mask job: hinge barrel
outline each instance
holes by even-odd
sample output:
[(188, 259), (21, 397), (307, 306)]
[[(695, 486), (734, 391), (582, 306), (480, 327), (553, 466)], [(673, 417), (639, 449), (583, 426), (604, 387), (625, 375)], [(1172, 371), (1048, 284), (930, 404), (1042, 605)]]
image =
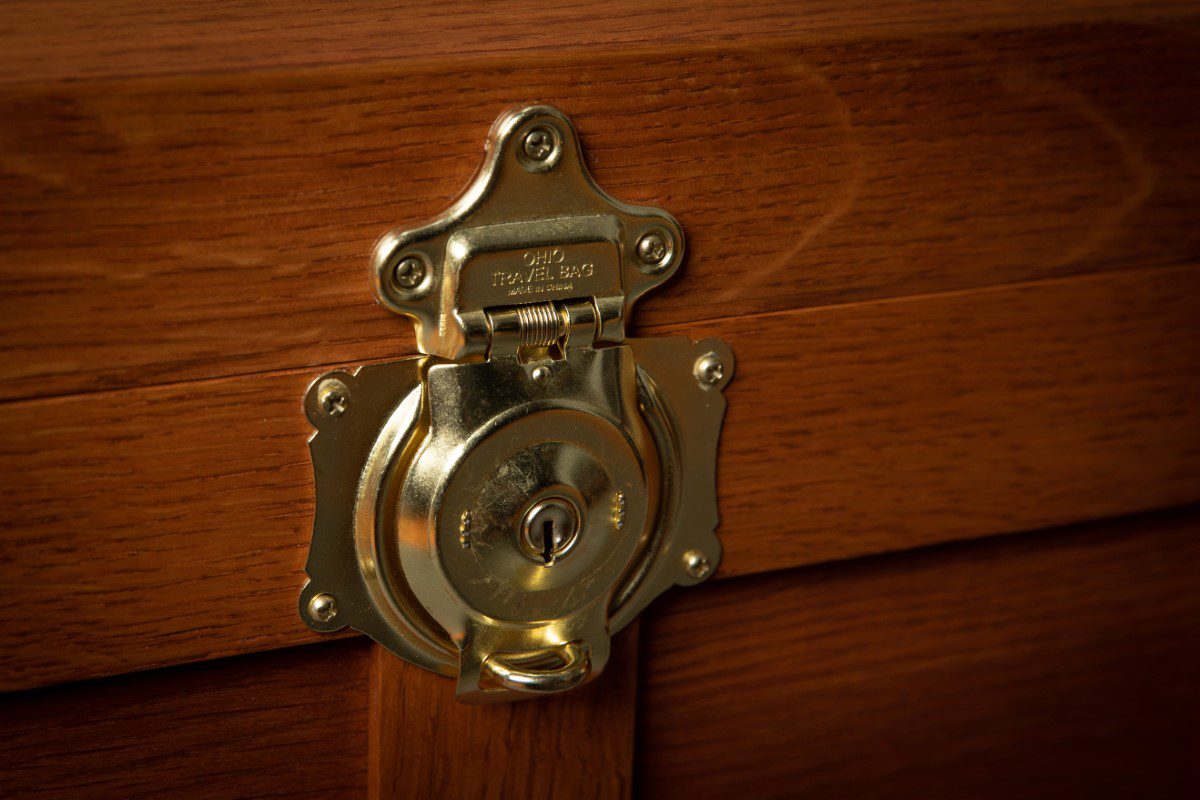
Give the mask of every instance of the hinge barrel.
[(599, 331), (599, 315), (592, 300), (573, 300), (575, 301), (537, 303), (487, 310), (487, 317), (490, 333), (489, 359), (498, 355), (516, 354), (524, 360), (532, 360), (542, 357), (563, 357), (569, 344), (591, 346), (595, 344)]

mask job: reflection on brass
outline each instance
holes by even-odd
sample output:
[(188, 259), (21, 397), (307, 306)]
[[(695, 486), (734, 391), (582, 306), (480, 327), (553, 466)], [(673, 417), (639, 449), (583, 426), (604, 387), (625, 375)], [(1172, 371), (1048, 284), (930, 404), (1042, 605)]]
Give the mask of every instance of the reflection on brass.
[(386, 307), (414, 320), (421, 356), (322, 375), (305, 396), (318, 503), (300, 615), (316, 631), (356, 628), (410, 662), (457, 678), (459, 698), (476, 703), (563, 691), (595, 677), (607, 661), (610, 637), (669, 586), (698, 584), (714, 571), (720, 559), (715, 483), (717, 445), (725, 407), (722, 391), (733, 375), (734, 356), (724, 341), (625, 337), (634, 301), (677, 271), (685, 248), (679, 223), (661, 210), (627, 205), (605, 195), (586, 173), (574, 127), (557, 109), (535, 105), (503, 114), (490, 133), (485, 164), (476, 180), (445, 215), (417, 229), (387, 233), (375, 248), (371, 271), (377, 296)]

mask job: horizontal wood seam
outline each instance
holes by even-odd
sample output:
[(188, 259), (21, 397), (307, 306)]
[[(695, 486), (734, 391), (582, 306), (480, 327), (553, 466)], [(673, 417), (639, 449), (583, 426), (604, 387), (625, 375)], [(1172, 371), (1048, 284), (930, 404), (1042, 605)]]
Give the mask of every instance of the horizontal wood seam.
[[(629, 338), (662, 336), (692, 325), (706, 326), (742, 320), (767, 319), (824, 312), (829, 310), (889, 305), (961, 296), (966, 297), (1006, 291), (1071, 284), (1141, 275), (1149, 277), (1185, 269), (1200, 269), (1200, 264), (1188, 261), (1178, 263), (1128, 267), (1077, 274), (930, 292), (917, 293), (725, 316), (700, 318), (683, 323), (676, 322), (640, 327), (633, 325)], [(201, 387), (227, 381), (254, 377), (271, 378), (312, 372), (314, 379), (321, 373), (340, 368), (352, 368), (395, 361), (421, 354), (414, 351), (404, 351), (388, 357), (358, 361), (334, 361), (278, 369), (230, 373), (197, 378), (43, 395), (35, 395), (0, 399), (0, 407), (21, 407), (42, 402), (67, 401), (77, 398), (125, 395), (135, 392), (191, 386)], [(412, 324), (405, 318), (397, 317), (397, 325)]]
[[(731, 386), (719, 473), (724, 572), (731, 576), (1012, 531), (1036, 530), (1199, 501), (1195, 301), (1200, 274), (1189, 265), (1169, 271), (1071, 279), (1061, 284), (858, 308), (674, 329), (697, 337), (716, 335), (733, 342), (740, 374)], [(119, 403), (63, 400), (8, 410), (11, 438), (5, 453), (15, 476), (6, 499), (7, 579), (17, 592), (5, 615), (12, 634), (0, 671), (10, 688), (202, 659), (320, 638), (303, 630), (294, 607), (311, 525), (311, 470), (304, 440), (311, 431), (298, 406), (308, 375), (287, 374), (125, 394)], [(762, 526), (762, 509), (777, 509), (779, 524)]]
[(950, 539), (909, 545), (883, 550), (861, 552), (846, 556), (838, 556), (735, 574), (716, 573), (711, 580), (734, 583), (744, 580), (750, 582), (768, 575), (777, 577), (789, 573), (801, 575), (811, 570), (847, 568), (852, 570), (857, 565), (876, 564), (881, 565), (928, 556), (937, 558), (940, 554), (966, 555), (974, 551), (985, 552), (990, 548), (1010, 542), (1019, 543), (1026, 538), (1032, 547), (1044, 537), (1048, 537), (1047, 544), (1052, 544), (1054, 538), (1085, 534), (1091, 529), (1151, 527), (1185, 521), (1195, 517), (1200, 518), (1200, 502), (1186, 502), (1128, 513), (1091, 516), (1064, 524), (1000, 531), (966, 538)]

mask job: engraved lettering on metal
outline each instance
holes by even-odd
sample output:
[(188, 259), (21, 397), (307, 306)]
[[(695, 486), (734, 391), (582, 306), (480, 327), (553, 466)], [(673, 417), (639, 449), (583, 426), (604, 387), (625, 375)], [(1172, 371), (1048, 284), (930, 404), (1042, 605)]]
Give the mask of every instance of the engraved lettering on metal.
[(318, 376), (305, 397), (317, 498), (313, 536), (298, 610), (314, 630), (358, 629), (404, 659), (457, 679), (459, 697), (468, 702), (489, 702), (563, 691), (595, 678), (607, 662), (611, 637), (668, 587), (704, 581), (718, 566), (716, 456), (725, 405), (722, 393), (733, 375), (734, 356), (724, 341), (625, 337), (625, 326), (639, 297), (675, 274), (684, 255), (680, 224), (660, 209), (623, 204), (601, 191), (586, 172), (574, 126), (561, 112), (544, 105), (505, 112), (491, 129), (482, 171), (447, 213), (423, 226), (386, 233), (376, 246), (370, 269), (377, 298), (385, 307), (414, 321), (420, 355)]
[(478, 255), (468, 264), (461, 291), (461, 298), (469, 304), (479, 297), (495, 297), (495, 290), (500, 290), (515, 303), (544, 299), (563, 299), (594, 294), (610, 288), (603, 281), (616, 273), (617, 252), (611, 244), (595, 243), (498, 252)]

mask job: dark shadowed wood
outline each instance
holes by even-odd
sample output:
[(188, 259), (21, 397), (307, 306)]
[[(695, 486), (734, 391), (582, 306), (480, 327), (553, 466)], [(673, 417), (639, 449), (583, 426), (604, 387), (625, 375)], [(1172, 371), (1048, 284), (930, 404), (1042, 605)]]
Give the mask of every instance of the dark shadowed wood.
[(463, 706), (453, 698), (453, 681), (409, 665), (363, 639), (344, 641), (7, 695), (0, 705), (0, 796), (18, 798), (263, 798), (267, 797), (478, 798), (628, 798), (632, 784), (637, 650), (636, 624), (617, 638), (606, 672), (586, 688), (558, 698), (492, 706)]
[(366, 641), (358, 640), (303, 648), (5, 696), (0, 702), (0, 796), (11, 798), (205, 798), (362, 797), (366, 788), (367, 713), (370, 648)]
[(566, 47), (579, 52), (672, 43), (724, 42), (746, 37), (886, 35), (1001, 29), (1037, 24), (1123, 20), (1155, 23), (1195, 11), (1194, 5), (1180, 0), (1132, 3), (1122, 0), (1064, 0), (1051, 4), (1030, 0), (1006, 0), (968, 8), (951, 0), (914, 0), (883, 4), (862, 0), (815, 0), (796, 6), (741, 0), (716, 4), (695, 0), (644, 3), (639, 0), (577, 0), (513, 8), (483, 0), (449, 3), (426, 0), (401, 4), (380, 0), (330, 5), (322, 2), (248, 3), (235, 0), (148, 5), (131, 0), (43, 2), (16, 0), (0, 5), (0, 25), (7, 47), (0, 51), (0, 81), (69, 80), (106, 76), (295, 67), (317, 64), (460, 58), (487, 53), (518, 52), (537, 54)]
[[(1200, 500), (1200, 270), (1183, 267), (768, 315), (655, 332), (726, 336), (739, 358), (718, 465), (726, 576), (939, 542), (1042, 527)], [(0, 485), (0, 584), (9, 589), (0, 612), (0, 686), (15, 688), (286, 645), (321, 638), (304, 628), (294, 609), (311, 530), (312, 490), (301, 396), (316, 372), (302, 371), (8, 404), (0, 426), (0, 468), (12, 478)]]
[(1137, 519), (1072, 531), (994, 541), (729, 582), (672, 596), (643, 619), (639, 723), (638, 792), (648, 798), (935, 798), (1196, 797), (1200, 787), (1200, 513), (1194, 509), (1186, 513)]
[(632, 782), (636, 701), (637, 632), (635, 624), (614, 639), (612, 656), (603, 674), (590, 685), (562, 696), (490, 706), (466, 706), (453, 699), (454, 682), (402, 662), (379, 648), (373, 678), (369, 796), (374, 800), (397, 798), (470, 798), (548, 800), (552, 798), (629, 798)]
[[(412, 349), (411, 327), (374, 304), (367, 289), (366, 256), (375, 238), (393, 224), (413, 224), (443, 210), (476, 169), (487, 128), (505, 106), (538, 100), (556, 103), (575, 118), (598, 183), (624, 200), (659, 205), (678, 216), (689, 235), (689, 258), (681, 275), (647, 301), (636, 320), (653, 325), (1200, 259), (1200, 159), (1200, 51), (1194, 19), (1157, 27), (1130, 23), (1066, 25), (1062, 15), (1092, 21), (1106, 9), (1065, 8), (1017, 20), (1017, 30), (996, 31), (989, 12), (948, 11), (946, 3), (906, 5), (919, 18), (949, 18), (949, 32), (882, 36), (860, 8), (835, 40), (747, 38), (700, 46), (656, 36), (652, 47), (628, 52), (566, 52), (557, 48), (478, 58), (64, 83), (15, 83), (0, 87), (0, 197), (0, 398), (42, 396), (391, 357)], [(104, 31), (190, 16), (156, 10), (82, 27), (101, 59), (168, 46), (172, 38), (113, 42)], [(194, 24), (226, 30), (238, 41), (263, 28), (263, 15), (239, 5)], [(788, 12), (762, 10), (752, 30), (789, 30)], [(705, 12), (682, 24), (719, 29), (724, 12)], [(170, 48), (180, 66), (212, 54)], [(398, 30), (368, 29), (408, 53)], [(644, 28), (607, 9), (615, 24)]]

